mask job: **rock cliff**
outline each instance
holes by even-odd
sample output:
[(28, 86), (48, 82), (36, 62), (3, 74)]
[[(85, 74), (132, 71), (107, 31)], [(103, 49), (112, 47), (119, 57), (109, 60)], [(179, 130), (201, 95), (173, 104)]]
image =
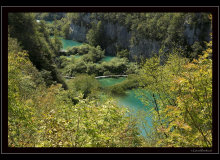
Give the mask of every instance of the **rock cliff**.
[[(104, 45), (103, 49), (105, 49), (106, 54), (109, 55), (116, 55), (117, 51), (117, 46), (119, 45), (124, 49), (128, 49), (130, 52), (130, 57), (129, 55), (130, 60), (134, 59), (135, 55), (138, 57), (143, 56), (147, 58), (154, 52), (158, 53), (161, 46), (161, 42), (153, 39), (148, 39), (143, 36), (139, 34), (139, 36), (131, 37), (136, 33), (129, 31), (128, 32), (128, 28), (120, 23), (117, 23), (109, 21), (103, 20), (105, 21), (102, 21), (104, 28), (104, 35), (103, 40), (105, 45)], [(69, 38), (76, 41), (83, 42), (87, 42), (86, 35), (90, 29), (92, 21), (96, 23), (97, 25), (98, 21), (99, 20), (93, 19), (91, 18), (89, 13), (81, 17), (81, 22), (75, 23), (71, 23), (69, 33)], [(210, 41), (210, 35), (209, 37), (210, 29), (206, 29), (211, 26), (209, 26), (201, 24), (198, 28), (192, 27), (186, 23), (184, 23), (185, 27), (185, 29), (183, 33), (186, 43), (190, 45), (193, 45), (195, 41), (203, 40)]]

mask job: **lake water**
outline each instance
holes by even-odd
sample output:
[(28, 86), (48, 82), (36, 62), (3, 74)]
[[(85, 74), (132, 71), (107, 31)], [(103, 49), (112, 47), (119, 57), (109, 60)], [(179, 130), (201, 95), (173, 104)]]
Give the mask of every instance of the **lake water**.
[[(151, 106), (146, 106), (140, 101), (141, 96), (137, 96), (136, 93), (137, 91), (138, 93), (138, 89), (134, 89), (132, 90), (127, 90), (125, 96), (116, 96), (114, 97), (120, 106), (124, 106), (129, 108), (135, 116), (136, 112), (137, 114), (137, 111), (145, 111), (147, 112)], [(109, 86), (114, 84), (119, 83), (125, 80), (127, 78), (125, 77), (120, 77), (118, 78), (106, 78), (98, 79), (99, 83), (100, 82), (103, 87), (105, 86)], [(138, 126), (141, 132), (141, 135), (145, 136), (146, 135), (145, 130), (145, 129), (147, 130), (149, 131), (147, 127), (146, 129), (146, 125), (144, 130), (144, 128), (139, 125)], [(152, 127), (151, 118), (146, 116), (145, 119), (148, 123)]]
[(48, 23), (53, 23), (53, 21), (45, 21)]
[(98, 80), (101, 84), (103, 87), (113, 85), (117, 83), (119, 83), (125, 80), (127, 78), (125, 77), (119, 77), (117, 78), (99, 78)]
[(109, 61), (116, 56), (105, 56), (105, 57), (100, 60), (103, 61)]
[[(71, 40), (66, 39), (60, 36), (57, 36), (62, 40), (60, 41), (64, 44), (63, 45), (62, 49), (66, 50), (68, 46), (70, 47), (83, 45), (83, 43), (81, 43)], [(55, 36), (52, 36), (54, 35), (50, 36), (52, 38)]]
[[(105, 57), (100, 60), (103, 61), (109, 61), (116, 56), (105, 56)], [(83, 55), (75, 55), (75, 57), (76, 59), (82, 56)], [(66, 56), (67, 58), (71, 58), (71, 56)], [(98, 65), (99, 65), (99, 63), (95, 63)], [(121, 77), (120, 76), (120, 78), (121, 78)]]
[[(71, 47), (76, 46), (80, 46), (84, 44), (82, 43), (81, 43), (71, 40), (65, 39), (64, 37), (58, 36), (61, 40), (61, 41), (63, 44), (63, 48), (62, 49), (66, 50), (68, 46)], [(109, 61), (116, 56), (105, 56), (105, 57), (100, 60), (103, 61)], [(78, 58), (82, 56), (83, 55), (75, 55), (75, 58)], [(52, 35), (49, 37), (53, 38), (55, 36)], [(70, 56), (67, 56), (67, 58), (70, 58)], [(51, 21), (47, 21), (48, 23)], [(52, 20), (51, 22), (53, 22)]]

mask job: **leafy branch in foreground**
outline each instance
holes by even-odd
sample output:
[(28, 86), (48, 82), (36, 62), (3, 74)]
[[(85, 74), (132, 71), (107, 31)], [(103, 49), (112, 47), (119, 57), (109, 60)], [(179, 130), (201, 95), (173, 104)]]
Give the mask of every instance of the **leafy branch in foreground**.
[[(163, 66), (159, 65), (160, 59), (156, 56), (147, 60), (143, 66), (142, 70), (144, 81), (146, 84), (144, 89), (147, 90), (150, 96), (148, 96), (142, 92), (138, 93), (143, 96), (142, 101), (148, 106), (152, 106), (146, 116), (152, 117), (152, 125), (149, 132), (148, 130), (145, 138), (149, 144), (154, 144), (155, 146), (166, 147), (212, 147), (212, 60), (208, 58), (212, 53), (211, 42), (209, 42), (207, 51), (203, 51), (204, 55), (199, 55), (199, 59), (195, 59), (191, 62), (187, 59), (182, 57), (176, 52), (175, 52), (169, 56), (167, 61)], [(145, 120), (143, 119), (146, 115), (142, 119), (143, 122)]]

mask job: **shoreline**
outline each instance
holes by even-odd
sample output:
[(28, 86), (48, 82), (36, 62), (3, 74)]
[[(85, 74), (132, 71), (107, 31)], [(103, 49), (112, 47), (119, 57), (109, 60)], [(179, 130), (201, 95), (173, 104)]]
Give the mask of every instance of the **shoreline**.
[[(109, 78), (122, 77), (127, 77), (129, 75), (110, 75), (108, 76), (99, 76), (95, 77), (96, 79), (101, 78)], [(63, 76), (64, 78), (73, 79), (76, 77)]]

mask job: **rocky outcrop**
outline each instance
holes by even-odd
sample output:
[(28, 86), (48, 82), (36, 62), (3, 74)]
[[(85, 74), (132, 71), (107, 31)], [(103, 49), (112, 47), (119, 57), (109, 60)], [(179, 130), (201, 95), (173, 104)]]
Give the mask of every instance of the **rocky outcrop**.
[[(209, 26), (201, 24), (200, 27), (190, 27), (190, 25), (186, 23), (183, 25), (185, 25), (185, 29), (183, 33), (186, 40), (187, 44), (192, 45), (193, 45), (195, 41), (200, 41), (198, 40), (203, 38), (207, 41), (211, 41), (211, 36), (208, 34), (212, 31), (211, 30), (210, 26), (208, 25)], [(210, 29), (206, 29), (206, 28), (210, 28)], [(205, 37), (202, 37), (203, 36)]]
[(81, 25), (77, 25), (73, 23), (71, 23), (70, 26), (69, 35), (69, 39), (71, 39), (75, 41), (84, 42), (88, 41), (86, 39), (86, 35), (89, 30), (89, 28), (85, 26)]
[(122, 24), (114, 24), (110, 22), (106, 22), (108, 23), (104, 24), (104, 34), (106, 38), (106, 43), (105, 50), (107, 54), (110, 54), (115, 55), (116, 53), (116, 49), (118, 45), (125, 49), (130, 49), (130, 44), (131, 34), (127, 31), (126, 27), (121, 25)]
[(143, 56), (147, 58), (150, 58), (151, 54), (154, 52), (158, 53), (160, 48), (160, 45), (158, 41), (147, 39), (141, 38), (138, 40), (138, 44), (134, 45), (130, 48), (130, 57), (128, 58), (133, 59), (134, 59), (134, 56), (141, 57), (139, 56)]
[[(158, 52), (160, 48), (159, 42), (148, 39), (144, 39), (143, 37), (137, 39), (138, 43), (137, 45), (132, 45), (131, 42), (131, 35), (132, 34), (127, 31), (126, 27), (120, 24), (114, 24), (110, 22), (105, 22), (104, 25), (104, 33), (105, 49), (106, 54), (111, 55), (116, 55), (117, 50), (116, 49), (119, 44), (123, 49), (127, 49), (130, 50), (130, 59), (133, 59), (133, 55), (137, 55), (137, 56), (141, 55), (145, 55), (146, 57), (150, 57), (150, 53), (153, 51)], [(70, 33), (69, 38), (75, 41), (83, 42), (87, 42), (86, 35), (88, 32), (90, 28), (82, 24), (78, 25), (71, 23), (70, 28)]]

